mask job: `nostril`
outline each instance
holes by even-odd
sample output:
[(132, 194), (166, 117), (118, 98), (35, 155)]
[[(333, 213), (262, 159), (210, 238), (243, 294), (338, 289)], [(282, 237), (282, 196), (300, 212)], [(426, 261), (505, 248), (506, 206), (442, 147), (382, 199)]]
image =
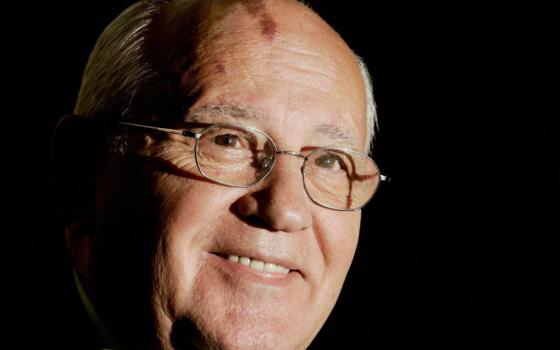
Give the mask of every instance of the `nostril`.
[(238, 200), (235, 206), (235, 210), (239, 215), (243, 217), (247, 217), (255, 215), (256, 211), (256, 204), (254, 199), (249, 196), (246, 196)]
[(252, 212), (250, 208), (245, 205), (241, 204), (242, 205), (238, 205), (234, 207), (234, 212), (247, 224), (256, 228), (262, 228), (266, 229), (270, 231), (274, 231), (269, 223), (263, 218)]
[(275, 231), (270, 225), (267, 221), (260, 217), (255, 215), (251, 215), (249, 216), (245, 216), (244, 219), (247, 224), (254, 227), (259, 228), (264, 228), (270, 231)]

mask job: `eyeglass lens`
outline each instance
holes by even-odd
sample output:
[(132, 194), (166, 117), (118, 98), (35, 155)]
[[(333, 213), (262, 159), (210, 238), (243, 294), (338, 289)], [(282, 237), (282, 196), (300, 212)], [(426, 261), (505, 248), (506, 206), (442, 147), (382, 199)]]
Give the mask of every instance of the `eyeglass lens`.
[[(198, 141), (196, 149), (196, 159), (199, 170), (203, 175), (212, 180), (226, 185), (244, 187), (252, 185), (264, 178), (271, 170), (276, 158), (276, 148), (271, 138), (264, 133), (254, 129), (231, 125), (214, 125), (203, 132)], [(370, 158), (360, 153), (332, 148), (320, 148), (311, 152), (304, 162), (304, 185), (308, 194), (313, 201), (321, 205), (337, 209), (352, 209), (361, 207), (372, 197), (380, 181), (380, 174), (378, 168)]]

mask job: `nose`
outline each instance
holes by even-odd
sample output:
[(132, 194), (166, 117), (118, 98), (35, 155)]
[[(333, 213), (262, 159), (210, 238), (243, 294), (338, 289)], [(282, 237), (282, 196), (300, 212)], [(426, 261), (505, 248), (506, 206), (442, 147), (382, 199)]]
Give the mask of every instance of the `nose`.
[[(300, 171), (302, 164), (300, 159), (296, 157), (287, 157), (279, 154), (271, 173), (257, 189), (239, 198), (236, 203), (237, 210), (243, 218), (250, 220), (257, 219), (274, 231), (297, 232), (305, 229), (311, 226), (311, 215), (310, 208), (312, 204), (306, 194), (303, 186), (302, 175)], [(292, 155), (297, 155), (287, 152), (280, 152)]]

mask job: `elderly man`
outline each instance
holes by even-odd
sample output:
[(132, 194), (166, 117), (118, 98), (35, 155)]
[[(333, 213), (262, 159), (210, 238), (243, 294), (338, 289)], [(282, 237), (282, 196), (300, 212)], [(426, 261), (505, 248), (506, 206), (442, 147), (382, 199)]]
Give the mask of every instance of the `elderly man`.
[(106, 345), (112, 348), (301, 349), (309, 346), (335, 304), (355, 252), (360, 224), (360, 209), (371, 199), (382, 177), (375, 163), (367, 155), (375, 124), (375, 110), (368, 73), (337, 33), (310, 9), (297, 1), (175, 1), (143, 1), (130, 7), (105, 29), (89, 59), (74, 114), (63, 118), (57, 126), (54, 142), (57, 193), (66, 228), (66, 241), (75, 269), (76, 284), (85, 308)]

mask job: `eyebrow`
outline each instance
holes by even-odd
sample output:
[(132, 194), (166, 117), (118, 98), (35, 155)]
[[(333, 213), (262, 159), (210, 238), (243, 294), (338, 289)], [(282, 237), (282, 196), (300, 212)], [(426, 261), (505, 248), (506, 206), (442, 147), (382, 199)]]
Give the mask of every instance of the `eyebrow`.
[[(217, 105), (211, 105), (200, 107), (195, 107), (190, 109), (185, 117), (185, 121), (192, 122), (203, 122), (208, 121), (204, 118), (209, 116), (222, 117), (252, 121), (263, 119), (262, 114), (254, 110), (251, 110), (234, 105), (226, 104), (221, 104)], [(358, 145), (355, 138), (350, 137), (344, 129), (332, 123), (320, 124), (314, 128), (314, 131), (330, 138), (334, 144), (349, 148), (359, 149)]]
[(209, 105), (202, 107), (195, 107), (190, 109), (185, 118), (185, 121), (192, 122), (197, 122), (204, 121), (204, 117), (209, 115), (223, 117), (229, 117), (233, 119), (254, 120), (259, 119), (260, 113), (233, 105)]
[(327, 136), (331, 138), (336, 143), (348, 147), (358, 149), (358, 146), (356, 142), (355, 138), (350, 137), (343, 129), (338, 126), (334, 124), (321, 124), (315, 128), (315, 131), (319, 133)]

